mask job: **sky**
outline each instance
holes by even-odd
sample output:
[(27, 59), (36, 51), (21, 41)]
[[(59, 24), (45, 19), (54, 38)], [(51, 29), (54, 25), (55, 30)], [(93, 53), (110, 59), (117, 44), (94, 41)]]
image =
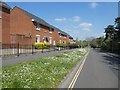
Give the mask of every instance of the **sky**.
[(50, 24), (53, 25), (57, 27), (63, 31), (67, 32), (69, 34), (74, 37), (74, 39), (78, 38), (80, 40), (84, 40), (89, 37), (96, 37), (103, 36), (104, 34), (104, 28), (108, 26), (107, 25), (111, 24), (114, 25), (114, 20), (118, 15), (118, 3), (116, 2), (8, 2), (7, 4), (11, 7), (17, 6), (39, 17), (43, 19)]

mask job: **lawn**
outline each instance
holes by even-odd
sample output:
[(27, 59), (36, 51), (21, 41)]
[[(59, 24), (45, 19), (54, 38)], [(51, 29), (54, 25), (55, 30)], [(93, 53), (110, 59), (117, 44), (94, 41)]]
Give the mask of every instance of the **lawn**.
[(30, 61), (24, 62), (21, 63), (8, 66), (2, 68), (2, 88), (53, 88), (57, 87), (68, 73), (81, 59), (85, 54), (88, 51), (85, 49), (78, 49), (71, 52), (68, 52), (60, 54), (55, 56), (42, 58), (43, 59), (38, 59)]

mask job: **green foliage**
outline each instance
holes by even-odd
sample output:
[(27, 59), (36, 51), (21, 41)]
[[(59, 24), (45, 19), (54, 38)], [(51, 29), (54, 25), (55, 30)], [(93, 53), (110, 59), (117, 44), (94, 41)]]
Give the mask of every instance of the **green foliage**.
[(101, 48), (102, 46), (102, 42), (103, 44), (104, 37), (102, 36), (103, 37), (96, 38), (91, 41), (90, 44), (92, 48)]
[(44, 45), (45, 44), (41, 42), (39, 43), (35, 43), (34, 45), (36, 49), (42, 49)]
[[(120, 39), (120, 17), (117, 17), (115, 20), (115, 24), (113, 25), (108, 25), (106, 29), (105, 27), (105, 31), (106, 35), (104, 41), (102, 43), (101, 49), (106, 50), (113, 52), (116, 52), (120, 54), (120, 43), (119, 45)], [(114, 25), (115, 25), (115, 26), (114, 27)]]
[(64, 47), (68, 46), (68, 44), (62, 43), (57, 43), (57, 47)]
[(79, 47), (84, 47), (88, 46), (88, 42), (86, 41), (81, 41), (78, 43)]
[(34, 44), (35, 48), (38, 49), (42, 49), (49, 48), (50, 44), (48, 43), (39, 42), (38, 44), (38, 42)]
[(50, 43), (46, 42), (45, 44), (44, 42), (44, 48), (49, 48), (50, 47)]

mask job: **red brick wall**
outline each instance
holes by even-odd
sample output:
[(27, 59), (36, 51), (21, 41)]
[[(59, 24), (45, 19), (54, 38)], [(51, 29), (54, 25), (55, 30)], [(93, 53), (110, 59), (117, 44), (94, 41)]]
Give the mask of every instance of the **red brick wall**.
[(58, 32), (60, 31), (56, 30), (55, 30), (54, 34), (54, 38), (59, 44), (61, 39), (61, 41), (65, 41), (67, 44), (69, 41), (68, 35), (66, 38), (62, 36), (60, 37), (59, 33)]
[(43, 42), (44, 40), (43, 41), (44, 36), (48, 37), (48, 41), (49, 39), (49, 37), (53, 37), (53, 33), (55, 32), (49, 33), (50, 28), (46, 26), (42, 25), (40, 25), (41, 27), (40, 26), (40, 31), (38, 31), (35, 29), (34, 37), (35, 36), (36, 38), (36, 35), (40, 35), (40, 41)]
[(53, 36), (55, 37), (53, 37), (57, 45), (58, 42), (59, 44), (60, 38), (58, 32), (55, 28), (54, 31), (54, 35)]
[[(34, 41), (33, 38), (29, 38), (25, 37), (27, 35), (32, 34), (32, 32), (35, 28), (35, 27), (30, 18), (30, 17), (27, 16), (22, 10), (17, 7), (14, 7), (12, 11), (11, 10), (10, 18), (11, 22), (10, 20), (10, 33), (16, 35), (15, 38), (17, 36), (16, 44), (17, 43), (26, 44), (30, 44)], [(23, 36), (19, 36), (22, 35), (23, 35)], [(12, 35), (11, 38), (13, 37)]]
[(10, 10), (5, 8), (2, 8), (2, 32), (1, 30), (2, 34), (2, 43), (6, 44), (9, 43), (10, 43)]

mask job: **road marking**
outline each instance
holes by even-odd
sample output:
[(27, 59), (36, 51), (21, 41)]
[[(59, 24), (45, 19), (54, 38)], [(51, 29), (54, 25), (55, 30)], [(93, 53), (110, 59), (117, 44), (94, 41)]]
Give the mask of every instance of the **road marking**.
[(88, 52), (85, 56), (84, 61), (83, 59), (82, 63), (78, 69), (75, 75), (74, 76), (74, 77), (70, 84), (68, 88), (68, 90), (73, 88), (78, 77), (79, 76), (82, 69), (85, 63), (87, 57), (89, 53), (89, 50)]

